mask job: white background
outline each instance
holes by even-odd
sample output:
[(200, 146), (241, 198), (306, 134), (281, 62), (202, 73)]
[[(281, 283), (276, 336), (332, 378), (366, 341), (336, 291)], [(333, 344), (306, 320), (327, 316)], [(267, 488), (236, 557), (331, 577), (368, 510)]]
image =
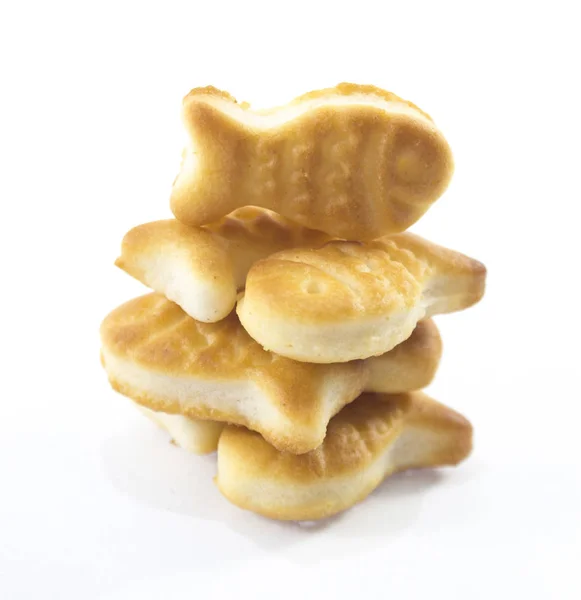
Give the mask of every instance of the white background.
[[(432, 2), (228, 3), (209, 0), (179, 4), (138, 2), (3, 2), (0, 11), (0, 141), (2, 384), (0, 423), (0, 599), (113, 599), (334, 596), (454, 599), (580, 599), (581, 534), (580, 419), (579, 235), (581, 138), (579, 81), (581, 50), (574, 2)], [(413, 101), (431, 114), (447, 136), (456, 155), (456, 174), (449, 190), (413, 230), (484, 261), (489, 270), (487, 297), (475, 309), (438, 319), (445, 345), (443, 364), (429, 393), (468, 415), (476, 430), (474, 456), (457, 470), (399, 476), (382, 485), (366, 502), (339, 517), (312, 527), (272, 522), (228, 505), (213, 485), (214, 457), (194, 457), (176, 448), (121, 397), (111, 392), (99, 364), (98, 326), (107, 311), (144, 289), (112, 265), (125, 230), (141, 222), (170, 216), (168, 198), (181, 153), (180, 101), (191, 87), (212, 83), (259, 107), (284, 103), (298, 94), (345, 80), (377, 84)]]

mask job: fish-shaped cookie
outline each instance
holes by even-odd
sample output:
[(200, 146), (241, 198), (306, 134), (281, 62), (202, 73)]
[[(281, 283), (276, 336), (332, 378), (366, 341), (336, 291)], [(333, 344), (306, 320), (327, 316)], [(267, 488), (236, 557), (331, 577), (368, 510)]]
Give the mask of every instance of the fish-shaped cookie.
[[(101, 324), (102, 361), (113, 388), (151, 410), (189, 418), (241, 424), (259, 432), (277, 448), (296, 453), (306, 452), (318, 446), (323, 440), (329, 419), (365, 389), (403, 391), (427, 385), (435, 373), (441, 352), (441, 344), (437, 330), (431, 322), (422, 324), (417, 335), (391, 357), (387, 355), (368, 361), (358, 361), (333, 365), (307, 364), (291, 360), (266, 351), (247, 334), (234, 313), (217, 323), (201, 323), (191, 318), (178, 306), (159, 294), (152, 293), (127, 302), (110, 313)], [(188, 426), (175, 419), (165, 419), (162, 426), (169, 430), (178, 443), (188, 431)], [(195, 449), (197, 441), (180, 443)], [(202, 451), (212, 451), (212, 447), (204, 442)], [(173, 435), (172, 427), (178, 427), (180, 434)]]
[[(419, 323), (410, 337), (385, 355), (365, 360), (370, 372), (364, 388), (369, 392), (381, 392), (394, 394), (421, 389), (430, 384), (436, 372), (442, 352), (442, 344), (438, 329), (432, 320), (426, 320)], [(180, 413), (172, 414), (148, 408), (141, 404), (133, 402), (143, 414), (167, 432), (174, 443), (184, 449), (196, 454), (205, 454), (213, 452), (217, 449), (219, 435), (226, 424), (223, 422), (193, 418)]]
[(410, 233), (402, 233), (365, 243), (332, 241), (317, 249), (296, 249), (281, 251), (255, 263), (248, 273), (244, 294), (238, 302), (237, 311), (241, 322), (250, 335), (266, 349), (295, 360), (316, 363), (335, 363), (367, 358), (387, 352), (409, 336), (420, 319), (464, 309), (478, 302), (484, 294), (486, 269), (480, 262), (454, 251), (437, 245)]
[(303, 225), (342, 239), (370, 240), (384, 235), (403, 231), (418, 220), (447, 187), (453, 173), (453, 160), (449, 145), (430, 117), (413, 104), (374, 86), (344, 83), (332, 88), (309, 92), (281, 108), (254, 112), (245, 104), (239, 104), (228, 94), (211, 87), (193, 89), (184, 99), (182, 115), (189, 141), (183, 155), (181, 170), (174, 182), (170, 201), (175, 217), (189, 225), (197, 226), (213, 222), (240, 207), (250, 205), (268, 208)]
[(274, 519), (289, 520), (315, 520), (331, 516), (352, 506), (366, 497), (389, 475), (408, 469), (458, 464), (470, 454), (472, 446), (472, 427), (464, 417), (420, 392), (399, 395), (365, 394), (345, 407), (330, 421), (325, 439), (318, 448), (300, 456), (278, 451), (258, 434), (242, 427), (226, 426), (219, 439), (217, 485), (224, 496), (240, 507)]
[(238, 210), (215, 223), (201, 227), (190, 227), (174, 219), (146, 223), (133, 228), (124, 236), (121, 253), (115, 264), (140, 281), (180, 305), (185, 312), (197, 320), (205, 322), (219, 321), (228, 315), (235, 306), (237, 292), (244, 287), (247, 272), (255, 261), (283, 249), (299, 247), (319, 247), (331, 239), (326, 234), (303, 227), (266, 209), (247, 207)]

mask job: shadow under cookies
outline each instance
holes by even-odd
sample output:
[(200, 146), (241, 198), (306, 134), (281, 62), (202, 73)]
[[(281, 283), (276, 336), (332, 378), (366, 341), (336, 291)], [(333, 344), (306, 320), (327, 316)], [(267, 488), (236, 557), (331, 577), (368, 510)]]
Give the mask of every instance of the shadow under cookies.
[[(362, 503), (336, 516), (324, 520), (308, 522), (288, 522), (271, 520), (238, 508), (223, 498), (213, 481), (216, 471), (216, 455), (198, 456), (187, 452), (170, 443), (168, 435), (144, 419), (138, 419), (132, 427), (107, 439), (102, 446), (102, 456), (105, 474), (117, 490), (142, 505), (192, 518), (219, 522), (235, 532), (249, 539), (260, 549), (285, 555), (295, 562), (312, 562), (313, 558), (307, 550), (318, 535), (332, 536), (343, 543), (348, 536), (349, 544), (326, 545), (330, 552), (326, 558), (365, 551), (371, 537), (382, 538), (382, 544), (387, 544), (413, 524), (420, 512), (423, 502), (431, 487), (447, 475), (441, 471), (419, 470), (395, 475), (389, 478)], [(304, 555), (296, 552), (297, 544), (305, 549)]]

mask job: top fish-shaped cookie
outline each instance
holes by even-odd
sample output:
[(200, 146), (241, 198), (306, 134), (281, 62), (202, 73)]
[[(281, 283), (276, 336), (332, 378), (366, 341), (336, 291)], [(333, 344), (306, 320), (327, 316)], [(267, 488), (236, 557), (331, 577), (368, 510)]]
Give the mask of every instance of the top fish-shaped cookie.
[(237, 102), (228, 94), (211, 87), (193, 89), (183, 100), (183, 119), (189, 137), (180, 172), (173, 185), (170, 204), (176, 218), (189, 225), (203, 225), (218, 219), (239, 207), (251, 205), (270, 209), (303, 225), (343, 239), (364, 241), (405, 230), (418, 220), (447, 187), (453, 172), (453, 160), (448, 144), (429, 116), (414, 105), (374, 86), (341, 84), (336, 87), (309, 93), (280, 108), (256, 112)]

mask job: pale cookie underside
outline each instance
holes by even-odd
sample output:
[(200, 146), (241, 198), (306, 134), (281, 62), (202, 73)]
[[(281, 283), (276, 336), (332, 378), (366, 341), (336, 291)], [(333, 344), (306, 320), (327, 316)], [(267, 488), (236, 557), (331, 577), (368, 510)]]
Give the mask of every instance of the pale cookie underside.
[(104, 347), (102, 351), (104, 365), (113, 388), (149, 409), (191, 418), (240, 424), (258, 431), (276, 447), (294, 453), (305, 453), (323, 442), (328, 421), (343, 406), (354, 399), (363, 387), (364, 378), (354, 378), (351, 374), (341, 377), (330, 377), (324, 384), (318, 395), (310, 399), (311, 412), (293, 418), (283, 412), (276, 398), (270, 396), (253, 381), (201, 381), (194, 378), (176, 378), (153, 373), (108, 353)]
[(178, 446), (190, 452), (197, 454), (206, 454), (214, 452), (217, 448), (218, 441), (225, 424), (217, 421), (193, 419), (179, 414), (170, 414), (163, 412), (151, 410), (140, 404), (135, 403), (141, 412), (149, 419), (168, 432), (173, 442)]

